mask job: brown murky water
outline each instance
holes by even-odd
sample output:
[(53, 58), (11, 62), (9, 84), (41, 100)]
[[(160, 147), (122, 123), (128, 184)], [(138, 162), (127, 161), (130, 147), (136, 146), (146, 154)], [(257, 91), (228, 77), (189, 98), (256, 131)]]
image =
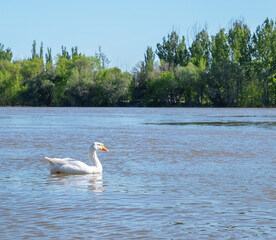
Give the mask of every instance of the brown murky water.
[[(1, 239), (198, 239), (276, 239), (276, 109), (217, 109), (157, 108), (0, 108), (0, 227)], [(70, 157), (87, 161), (88, 146), (95, 141), (103, 142), (110, 152), (98, 154), (103, 166), (103, 175), (67, 176), (50, 174), (44, 157)]]

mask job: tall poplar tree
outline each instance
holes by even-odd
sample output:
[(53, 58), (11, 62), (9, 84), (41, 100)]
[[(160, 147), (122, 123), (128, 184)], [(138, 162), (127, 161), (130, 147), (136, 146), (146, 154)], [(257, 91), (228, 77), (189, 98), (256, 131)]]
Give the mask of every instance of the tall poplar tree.
[(211, 50), (212, 56), (212, 63), (215, 64), (220, 63), (224, 61), (228, 61), (230, 59), (229, 56), (229, 51), (228, 38), (226, 34), (225, 33), (225, 29), (221, 29), (217, 35), (212, 37), (212, 52)]
[(52, 63), (53, 62), (52, 55), (52, 49), (51, 48), (47, 48), (47, 53), (45, 54), (46, 64), (48, 63)]
[(8, 49), (4, 50), (4, 45), (0, 43), (0, 60), (6, 60), (11, 61), (12, 57), (12, 53), (10, 48), (6, 48)]
[(256, 31), (253, 36), (253, 40), (254, 54), (253, 52), (254, 60), (254, 68), (257, 74), (259, 81), (261, 82), (262, 88), (263, 101), (265, 106), (270, 106), (271, 103), (275, 105), (276, 104), (275, 100), (276, 80), (275, 81), (276, 75), (276, 65), (275, 67), (276, 59), (276, 30), (274, 21), (267, 18), (262, 25), (257, 27)]
[(252, 47), (251, 44), (251, 33), (249, 27), (241, 21), (235, 21), (229, 31), (228, 36), (230, 51), (231, 59), (232, 61), (241, 65), (247, 65), (251, 60)]
[(210, 57), (211, 43), (207, 31), (203, 30), (197, 34), (196, 37), (195, 42), (194, 40), (190, 48), (191, 57), (191, 61), (197, 66), (204, 70), (205, 68), (209, 66), (210, 62)]
[(43, 58), (43, 42), (41, 42), (40, 49), (40, 54), (39, 56), (42, 60)]
[(32, 46), (32, 58), (33, 60), (36, 56), (37, 58), (36, 47), (36, 42), (34, 39)]
[(146, 70), (147, 73), (152, 72), (154, 70), (154, 66), (155, 54), (152, 48), (153, 47), (147, 47), (146, 53), (144, 54), (144, 58)]
[(163, 60), (169, 64), (169, 67), (184, 66), (188, 64), (189, 57), (189, 53), (186, 46), (184, 37), (183, 35), (181, 39), (179, 36), (176, 32), (177, 31), (172, 31), (169, 35), (168, 33), (167, 40), (164, 36), (163, 40), (163, 44), (158, 43), (156, 53), (160, 60)]

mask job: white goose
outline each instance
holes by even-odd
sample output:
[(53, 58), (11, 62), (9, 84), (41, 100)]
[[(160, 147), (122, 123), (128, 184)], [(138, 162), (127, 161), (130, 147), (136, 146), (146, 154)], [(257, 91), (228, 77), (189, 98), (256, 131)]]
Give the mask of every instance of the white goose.
[(45, 159), (49, 162), (50, 166), (50, 169), (51, 173), (58, 174), (84, 174), (101, 173), (102, 171), (102, 165), (97, 156), (97, 152), (102, 150), (105, 151), (109, 152), (108, 151), (104, 146), (103, 144), (98, 142), (93, 142), (95, 143), (91, 145), (89, 149), (89, 159), (91, 166), (88, 165), (80, 161), (75, 160), (68, 158), (51, 158), (45, 157)]

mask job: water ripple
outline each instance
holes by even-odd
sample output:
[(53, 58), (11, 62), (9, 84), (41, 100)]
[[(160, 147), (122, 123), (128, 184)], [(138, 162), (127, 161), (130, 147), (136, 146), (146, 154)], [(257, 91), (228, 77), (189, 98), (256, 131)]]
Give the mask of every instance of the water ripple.
[[(0, 230), (2, 239), (168, 239), (276, 239), (276, 225), (275, 184), (276, 158), (275, 109), (208, 109), (104, 108), (0, 108)], [(90, 143), (95, 140), (103, 142), (111, 151), (107, 154), (99, 154), (104, 170), (101, 175), (51, 175), (44, 156), (70, 157), (88, 162), (87, 149)]]

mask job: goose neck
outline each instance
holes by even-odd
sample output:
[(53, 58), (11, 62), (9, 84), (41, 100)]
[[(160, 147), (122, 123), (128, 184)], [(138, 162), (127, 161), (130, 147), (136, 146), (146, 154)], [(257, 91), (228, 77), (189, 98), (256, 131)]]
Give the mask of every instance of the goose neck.
[(102, 167), (101, 163), (98, 158), (97, 153), (97, 151), (90, 149), (89, 154), (89, 159), (90, 163), (92, 166), (96, 166), (100, 171), (102, 171)]

